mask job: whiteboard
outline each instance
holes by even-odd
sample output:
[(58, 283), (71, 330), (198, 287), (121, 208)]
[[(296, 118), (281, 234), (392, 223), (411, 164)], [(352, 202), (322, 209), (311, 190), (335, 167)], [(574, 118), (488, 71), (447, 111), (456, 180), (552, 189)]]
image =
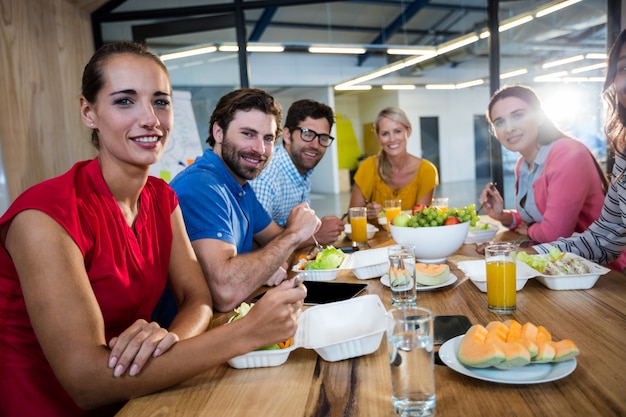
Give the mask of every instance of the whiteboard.
[(150, 175), (156, 176), (168, 182), (187, 166), (193, 162), (197, 156), (201, 155), (203, 151), (200, 137), (197, 128), (191, 100), (191, 93), (187, 91), (181, 91), (173, 90), (174, 124), (169, 142), (163, 155), (159, 161), (151, 166)]

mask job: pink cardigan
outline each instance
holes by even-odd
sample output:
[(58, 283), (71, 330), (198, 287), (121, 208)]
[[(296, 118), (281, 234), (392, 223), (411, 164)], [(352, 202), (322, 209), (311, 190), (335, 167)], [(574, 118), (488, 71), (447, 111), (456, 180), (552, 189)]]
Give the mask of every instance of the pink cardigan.
[[(575, 232), (582, 232), (595, 220), (599, 218), (605, 197), (602, 190), (602, 184), (590, 152), (584, 144), (576, 140), (565, 137), (555, 142), (548, 153), (543, 171), (532, 185), (536, 204), (543, 217), (543, 221), (531, 225), (528, 230), (529, 236), (534, 240), (541, 243), (550, 242), (562, 237), (569, 237)], [(516, 166), (516, 194), (518, 186), (519, 172), (524, 159), (520, 158)]]

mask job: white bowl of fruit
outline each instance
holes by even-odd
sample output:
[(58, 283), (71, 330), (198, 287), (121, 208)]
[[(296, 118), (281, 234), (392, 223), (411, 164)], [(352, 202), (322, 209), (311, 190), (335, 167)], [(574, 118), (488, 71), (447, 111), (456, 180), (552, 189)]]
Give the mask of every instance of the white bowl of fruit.
[(397, 244), (411, 244), (415, 246), (415, 254), (417, 262), (430, 263), (440, 263), (459, 249), (466, 239), (470, 226), (476, 224), (479, 219), (474, 204), (465, 207), (443, 210), (433, 207), (429, 207), (415, 211), (413, 215), (402, 213), (394, 218), (390, 227), (391, 236)]

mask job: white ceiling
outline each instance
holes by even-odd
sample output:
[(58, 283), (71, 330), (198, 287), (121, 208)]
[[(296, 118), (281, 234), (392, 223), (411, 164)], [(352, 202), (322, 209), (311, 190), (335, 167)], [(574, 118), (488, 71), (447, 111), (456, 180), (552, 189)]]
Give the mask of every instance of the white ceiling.
[[(487, 0), (366, 0), (323, 2), (288, 0), (241, 1), (246, 40), (250, 42), (279, 43), (287, 47), (287, 52), (280, 54), (247, 54), (250, 86), (294, 87), (331, 86), (368, 73), (405, 57), (385, 54), (386, 47), (435, 47), (470, 33), (480, 33), (488, 24)], [(237, 11), (232, 2), (189, 0), (116, 0), (106, 4), (92, 15), (96, 33), (101, 34), (102, 42), (133, 39), (133, 27), (153, 32), (144, 40), (154, 49), (163, 52), (210, 44), (237, 43), (237, 30), (233, 26), (208, 31), (208, 24), (226, 25), (237, 23)], [(606, 51), (606, 0), (583, 0), (574, 5), (500, 34), (501, 72), (524, 67), (529, 68), (529, 74), (514, 81), (526, 82), (536, 75), (592, 64), (600, 61), (577, 63), (547, 70), (540, 67), (545, 62), (580, 54)], [(421, 85), (433, 83), (460, 83), (478, 78), (489, 79), (489, 40), (482, 40), (468, 46), (369, 82), (374, 85), (397, 83)], [(193, 86), (237, 86), (240, 81), (237, 53), (216, 53), (167, 62), (175, 84)], [(305, 51), (309, 45), (317, 43), (339, 45), (361, 45), (369, 48), (366, 56), (312, 55)], [(499, 16), (500, 21), (555, 3), (544, 0), (500, 1)], [(213, 18), (212, 22), (204, 22), (197, 32), (162, 36), (163, 32), (173, 27), (192, 29), (195, 18)], [(580, 75), (603, 77), (602, 69)], [(146, 25), (163, 24), (155, 27)]]

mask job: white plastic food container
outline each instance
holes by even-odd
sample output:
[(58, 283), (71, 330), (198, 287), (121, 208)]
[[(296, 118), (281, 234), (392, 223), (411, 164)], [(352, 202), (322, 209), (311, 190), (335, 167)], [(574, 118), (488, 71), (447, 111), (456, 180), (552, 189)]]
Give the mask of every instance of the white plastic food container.
[[(486, 264), (484, 259), (482, 260), (461, 261), (457, 263), (457, 267), (467, 275), (475, 286), (482, 292), (486, 292)], [(539, 273), (526, 264), (518, 260), (516, 264), (516, 291), (520, 291), (525, 285), (528, 279), (532, 278), (538, 275)]]
[(345, 266), (350, 269), (358, 279), (367, 279), (380, 277), (388, 272), (389, 267), (388, 254), (386, 246), (385, 248), (381, 248), (361, 250), (352, 253), (349, 261)]
[(335, 280), (339, 272), (344, 269), (347, 269), (347, 266), (350, 261), (351, 254), (346, 254), (342, 263), (339, 267), (340, 268), (332, 269), (306, 270), (300, 269), (300, 263), (298, 263), (292, 267), (292, 271), (297, 273), (304, 272), (306, 273), (305, 281), (330, 281)]
[(386, 328), (386, 311), (382, 302), (377, 295), (370, 294), (343, 301), (310, 307), (301, 314), (298, 328), (294, 337), (294, 343), (289, 348), (278, 350), (255, 351), (231, 359), (228, 364), (237, 369), (277, 366), (284, 364), (292, 351), (298, 348), (314, 349), (324, 360), (332, 362), (374, 353), (379, 347)]
[(565, 256), (567, 258), (573, 258), (586, 265), (589, 269), (589, 273), (572, 275), (537, 275), (536, 279), (549, 289), (556, 290), (572, 290), (589, 289), (593, 287), (601, 275), (603, 275), (610, 271), (610, 269), (583, 258), (577, 255), (568, 252)]

